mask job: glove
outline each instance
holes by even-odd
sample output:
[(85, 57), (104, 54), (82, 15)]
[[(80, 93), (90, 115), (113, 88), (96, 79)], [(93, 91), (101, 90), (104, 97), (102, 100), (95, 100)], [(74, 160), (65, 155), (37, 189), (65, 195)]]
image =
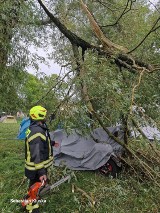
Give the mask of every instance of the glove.
[(59, 147), (59, 143), (55, 141), (51, 141), (51, 145), (55, 147)]
[(39, 177), (39, 179), (41, 182), (42, 184), (44, 181), (44, 184), (47, 180), (47, 176), (45, 175), (43, 175)]
[(51, 141), (51, 145), (54, 146), (55, 145), (55, 141)]

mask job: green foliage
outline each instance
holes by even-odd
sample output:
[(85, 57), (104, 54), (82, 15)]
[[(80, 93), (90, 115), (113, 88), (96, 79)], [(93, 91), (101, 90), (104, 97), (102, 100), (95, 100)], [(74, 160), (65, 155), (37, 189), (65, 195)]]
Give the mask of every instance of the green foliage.
[(29, 108), (37, 104), (42, 105), (47, 108), (48, 111), (52, 112), (54, 109), (57, 103), (58, 97), (59, 94), (53, 89), (51, 90), (47, 96), (46, 95), (50, 89), (50, 88), (54, 88), (54, 84), (55, 86), (57, 82), (57, 75), (53, 74), (52, 76), (39, 75), (35, 76), (31, 74), (25, 73), (23, 73), (24, 78), (25, 77), (22, 83), (19, 87), (19, 92), (18, 90), (19, 97), (23, 103), (23, 108), (29, 110)]
[[(158, 195), (160, 192), (160, 188), (151, 182), (144, 181), (144, 182), (139, 181), (134, 174), (128, 174), (124, 171), (121, 173), (118, 179), (112, 179), (109, 177), (104, 177), (97, 172), (89, 171), (74, 171), (74, 175), (72, 175), (71, 183), (65, 183), (56, 188), (49, 194), (42, 198), (47, 203), (41, 204), (41, 212), (49, 213), (53, 211), (57, 213), (70, 213), (75, 212), (79, 213), (84, 212), (93, 213), (116, 212), (124, 213), (122, 212), (144, 213), (148, 212), (152, 213), (160, 211), (160, 199)], [(1, 162), (0, 160), (1, 170), (1, 192), (0, 207), (2, 213), (7, 213), (11, 212), (18, 213), (22, 212), (20, 203), (12, 202), (14, 200), (21, 200), (26, 193), (28, 185), (27, 180), (23, 181), (24, 173), (24, 142), (17, 140), (7, 140), (7, 138), (15, 138), (17, 134), (19, 126), (18, 124), (4, 124), (0, 123), (0, 154)], [(72, 172), (63, 168), (53, 167), (51, 179), (54, 182), (60, 179), (64, 175)], [(96, 201), (95, 206), (93, 206), (89, 200), (80, 192), (75, 189), (74, 193), (72, 193), (72, 184), (73, 184), (83, 190)], [(2, 138), (6, 138), (6, 140), (2, 140)]]
[(36, 28), (35, 26), (39, 25), (41, 21), (41, 14), (39, 9), (36, 3), (32, 1), (22, 1), (16, 0), (10, 1), (6, 0), (1, 2), (0, 9), (0, 50), (1, 48), (0, 57), (0, 109), (5, 110), (9, 112), (14, 112), (18, 109), (22, 109), (24, 104), (20, 97), (18, 93), (19, 87), (23, 84), (25, 80), (21, 79), (22, 75), (25, 77), (25, 74), (22, 74), (22, 71), (27, 66), (31, 66), (34, 68), (38, 69), (38, 62), (46, 63), (44, 57), (31, 53), (28, 49), (31, 45), (35, 44), (37, 48), (43, 45), (44, 48), (45, 44), (45, 34), (48, 37), (47, 29), (43, 28), (43, 26)]
[[(140, 72), (134, 73), (129, 70), (115, 66), (114, 60), (107, 57), (101, 56), (97, 53), (86, 50), (84, 57), (84, 75), (80, 77), (77, 68), (70, 43), (66, 37), (53, 25), (48, 25), (44, 24), (47, 18), (47, 16), (36, 1), (11, 1), (7, 0), (0, 3), (0, 74), (1, 78), (0, 83), (0, 110), (10, 112), (14, 112), (20, 109), (26, 111), (37, 102), (47, 108), (49, 112), (57, 111), (56, 119), (53, 125), (56, 128), (58, 124), (62, 124), (65, 129), (77, 128), (82, 130), (83, 133), (87, 133), (90, 129), (99, 125), (93, 118), (91, 118), (81, 94), (82, 85), (83, 81), (87, 84), (89, 98), (97, 112), (106, 126), (116, 125), (121, 119), (121, 115), (126, 116), (131, 110), (132, 106), (143, 107), (147, 116), (142, 115), (149, 120), (154, 119), (159, 126), (160, 115), (159, 110), (160, 101), (159, 98), (160, 90), (159, 77), (160, 75), (158, 69), (152, 73), (144, 72), (140, 80)], [(131, 173), (133, 177), (129, 174), (123, 174), (116, 180), (103, 177), (96, 173), (90, 172), (75, 172), (77, 179), (71, 181), (95, 198), (97, 204), (93, 207), (89, 201), (78, 192), (71, 193), (71, 184), (65, 184), (54, 190), (53, 194), (46, 196), (47, 204), (41, 208), (45, 211), (52, 212), (52, 211), (65, 213), (78, 212), (96, 212), (100, 213), (107, 212), (159, 212), (159, 188), (154, 184), (150, 182), (141, 182)], [(85, 1), (89, 9), (92, 13), (106, 36), (113, 42), (124, 46), (131, 50), (141, 42), (150, 30), (159, 16), (158, 11), (148, 6), (148, 1), (139, 0), (135, 1), (114, 0), (111, 4), (109, 1)], [(21, 199), (26, 192), (27, 183), (22, 184), (22, 180), (24, 163), (23, 142), (15, 140), (0, 140), (1, 152), (1, 169), (2, 177), (1, 185), (2, 197), (0, 205), (3, 212), (20, 212), (20, 206), (16, 204), (11, 203), (9, 199)], [(100, 41), (96, 37), (91, 28), (88, 18), (84, 14), (78, 1), (71, 1), (67, 0), (63, 1), (46, 1), (46, 5), (55, 16), (70, 30), (90, 43), (96, 45), (101, 45)], [(37, 48), (42, 47), (47, 50), (48, 47), (53, 48), (53, 52), (49, 57), (60, 64), (69, 64), (65, 70), (72, 70), (72, 74), (58, 83), (57, 76), (53, 75), (48, 77), (39, 73), (36, 77), (23, 71), (26, 67), (31, 66), (38, 70), (38, 62), (45, 63), (45, 58), (37, 54), (33, 54), (27, 49), (33, 45)], [(154, 65), (159, 63), (160, 50), (159, 29), (155, 30), (147, 38), (132, 54), (134, 58)], [(1, 124), (0, 133), (0, 138), (15, 138), (19, 126)], [(127, 12), (121, 17), (127, 2), (129, 3)], [(55, 169), (55, 175), (63, 173), (62, 169)], [(151, 153), (148, 151), (146, 155), (148, 159), (154, 160), (153, 156), (147, 155)], [(139, 148), (147, 150), (143, 143), (138, 145)], [(66, 99), (72, 92), (74, 93), (73, 97)], [(79, 47), (80, 54), (82, 52)]]
[[(48, 17), (36, 1), (12, 1), (12, 5), (8, 0), (3, 2), (0, 7), (2, 14), (1, 16), (0, 27), (3, 31), (0, 43), (4, 50), (0, 56), (1, 65), (0, 70), (2, 78), (0, 86), (0, 109), (4, 110), (8, 107), (10, 111), (19, 108), (28, 110), (30, 106), (34, 105), (44, 94), (48, 94), (39, 103), (47, 107), (50, 111), (57, 110), (56, 106), (65, 98), (71, 85), (70, 93), (75, 92), (75, 96), (61, 104), (66, 111), (59, 110), (57, 123), (63, 119), (65, 128), (80, 127), (85, 131), (86, 126), (81, 125), (81, 120), (88, 124), (94, 122), (97, 127), (96, 122), (87, 117), (86, 103), (82, 100), (81, 93), (81, 89), (82, 81), (86, 82), (88, 88), (88, 92), (93, 105), (100, 116), (105, 125), (114, 125), (120, 121), (122, 115), (127, 115), (131, 110), (132, 105), (143, 107), (149, 117), (153, 118), (157, 123), (159, 119), (159, 70), (152, 73), (144, 73), (139, 86), (137, 86), (133, 95), (133, 87), (138, 84), (139, 77), (139, 73), (133, 73), (129, 70), (124, 69), (120, 69), (115, 66), (114, 60), (86, 50), (84, 57), (85, 73), (82, 80), (78, 75), (76, 65), (69, 40), (54, 26), (45, 24)], [(98, 1), (87, 1), (85, 2), (106, 36), (113, 42), (124, 46), (131, 50), (141, 42), (150, 30), (159, 16), (158, 11), (150, 7), (147, 1), (134, 1), (116, 0), (111, 3)], [(79, 1), (62, 1), (47, 1), (46, 5), (53, 13), (69, 30), (90, 43), (96, 45), (101, 44), (92, 30), (88, 19), (82, 10)], [(42, 47), (47, 50), (48, 47), (53, 50), (49, 57), (60, 64), (68, 64), (66, 71), (70, 70), (74, 72), (54, 89), (47, 93), (52, 86), (57, 83), (54, 76), (47, 77), (41, 74), (35, 77), (22, 71), (26, 66), (31, 66), (38, 70), (38, 62), (46, 63), (46, 59), (42, 56), (32, 53), (27, 49), (33, 45), (37, 48)], [(147, 38), (131, 55), (140, 61), (142, 61), (153, 64), (159, 63), (159, 34), (158, 29), (150, 34)], [(11, 23), (6, 26), (6, 22)], [(80, 53), (82, 53), (81, 49), (79, 48)], [(76, 78), (73, 83), (72, 79)]]

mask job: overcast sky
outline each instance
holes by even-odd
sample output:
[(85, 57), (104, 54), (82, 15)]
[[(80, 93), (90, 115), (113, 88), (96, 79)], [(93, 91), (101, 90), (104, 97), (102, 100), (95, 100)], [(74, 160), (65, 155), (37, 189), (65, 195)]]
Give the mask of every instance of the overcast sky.
[[(48, 62), (49, 66), (48, 66), (43, 63), (38, 63), (39, 67), (39, 71), (38, 69), (39, 72), (43, 72), (47, 75), (55, 74), (59, 74), (61, 69), (60, 65), (59, 65), (52, 60), (46, 59), (48, 58), (47, 53), (48, 53), (50, 52), (46, 52), (43, 48), (38, 48), (38, 49), (33, 46), (32, 47), (31, 45), (30, 50), (32, 53), (33, 54), (35, 53), (39, 55), (39, 56), (43, 56), (46, 60)], [(27, 69), (28, 72), (32, 74), (36, 74), (37, 71), (32, 67), (30, 65)]]
[[(48, 66), (44, 64), (40, 63), (39, 64), (39, 72), (43, 72), (47, 75), (55, 74), (59, 74), (60, 72), (61, 67), (56, 63), (52, 62), (54, 61), (49, 61), (49, 64), (51, 65)], [(32, 68), (33, 67), (29, 67), (28, 66), (27, 71), (32, 74), (36, 74), (37, 71)]]

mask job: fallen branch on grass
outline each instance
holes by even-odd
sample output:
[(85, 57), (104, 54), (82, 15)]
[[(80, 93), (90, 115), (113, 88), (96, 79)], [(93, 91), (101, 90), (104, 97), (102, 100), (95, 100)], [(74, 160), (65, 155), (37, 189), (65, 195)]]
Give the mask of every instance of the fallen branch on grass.
[(94, 206), (96, 202), (95, 201), (92, 197), (88, 195), (85, 191), (73, 184), (72, 185), (72, 193), (76, 192), (75, 191), (75, 190), (82, 193), (82, 196), (85, 196), (92, 204)]

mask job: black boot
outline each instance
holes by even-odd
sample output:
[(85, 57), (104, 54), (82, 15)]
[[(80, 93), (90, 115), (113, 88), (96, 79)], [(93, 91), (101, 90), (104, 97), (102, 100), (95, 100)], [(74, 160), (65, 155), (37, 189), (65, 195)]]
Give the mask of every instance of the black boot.
[(33, 209), (32, 212), (33, 213), (40, 213), (40, 212), (39, 208), (35, 208), (37, 209)]

